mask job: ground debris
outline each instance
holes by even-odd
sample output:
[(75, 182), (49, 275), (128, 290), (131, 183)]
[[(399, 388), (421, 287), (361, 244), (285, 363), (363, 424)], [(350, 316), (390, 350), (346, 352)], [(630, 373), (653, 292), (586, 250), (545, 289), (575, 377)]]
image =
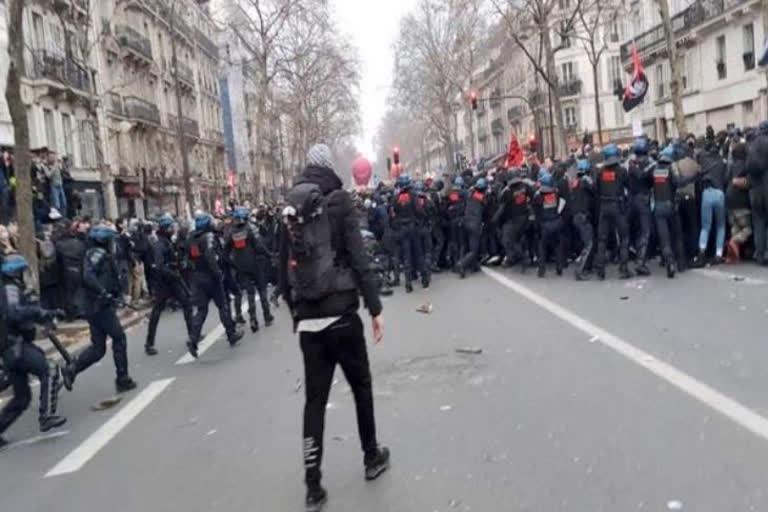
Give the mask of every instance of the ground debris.
[(744, 276), (734, 275), (733, 278), (733, 280), (737, 282), (741, 282), (746, 280), (746, 277)]
[(119, 403), (122, 399), (122, 397), (118, 395), (111, 397), (101, 401), (91, 407), (92, 411), (100, 411), (112, 408)]
[(303, 384), (301, 379), (299, 377), (296, 381), (294, 388), (294, 392), (297, 393), (301, 390)]
[(431, 314), (433, 311), (433, 307), (431, 302), (425, 302), (417, 307), (415, 311), (426, 314)]
[(471, 354), (473, 355), (482, 354), (483, 350), (479, 347), (460, 347), (455, 349), (456, 354), (457, 353), (464, 354)]
[(444, 405), (440, 406), (440, 411), (442, 411), (444, 412), (452, 410), (453, 407), (450, 405)]
[(332, 440), (342, 442), (347, 440), (347, 436), (339, 435), (334, 435), (333, 437), (332, 435)]
[(461, 501), (460, 500), (452, 499), (449, 503), (449, 507), (452, 508), (457, 508), (461, 503)]
[(677, 500), (669, 500), (667, 503), (667, 508), (670, 510), (681, 510), (683, 509), (683, 505), (681, 501)]
[(629, 300), (629, 296), (622, 296), (621, 295), (620, 300)]
[(217, 433), (217, 429), (210, 429), (206, 434), (206, 436), (211, 436)]

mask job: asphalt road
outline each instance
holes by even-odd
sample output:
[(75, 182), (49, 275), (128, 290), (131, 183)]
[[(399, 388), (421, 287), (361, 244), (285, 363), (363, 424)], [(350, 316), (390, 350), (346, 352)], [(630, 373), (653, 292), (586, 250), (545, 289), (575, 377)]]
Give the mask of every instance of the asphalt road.
[[(431, 289), (385, 299), (385, 339), (370, 348), (380, 441), (392, 449), (392, 470), (373, 483), (364, 483), (351, 394), (339, 370), (327, 414), (324, 480), (330, 494), (327, 511), (636, 511), (768, 511), (768, 369), (764, 330), (768, 314), (768, 271), (747, 266), (693, 271), (668, 281), (659, 269), (651, 279), (577, 283), (568, 277), (539, 279), (531, 272), (485, 270), (462, 281), (450, 275), (438, 276)], [(0, 453), (0, 510), (5, 511), (290, 511), (303, 509), (301, 448), (302, 366), (297, 342), (283, 307), (274, 326), (249, 336), (234, 350), (220, 339), (195, 362), (184, 364), (184, 329), (180, 313), (161, 319), (157, 358), (142, 353), (146, 323), (129, 332), (129, 355), (133, 376), (141, 385), (112, 410), (91, 412), (92, 404), (113, 394), (114, 368), (109, 358), (78, 378), (75, 393), (62, 395), (60, 409), (70, 421), (55, 435), (39, 439), (32, 409), (7, 434), (16, 444)], [(414, 311), (425, 300), (434, 304), (432, 315)], [(458, 354), (462, 347), (482, 347), (482, 354)], [(217, 335), (214, 313), (205, 328)]]

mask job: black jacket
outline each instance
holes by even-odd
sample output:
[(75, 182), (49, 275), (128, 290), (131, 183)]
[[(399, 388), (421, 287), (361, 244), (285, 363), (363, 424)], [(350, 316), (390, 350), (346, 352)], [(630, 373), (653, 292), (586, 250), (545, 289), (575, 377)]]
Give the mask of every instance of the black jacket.
[(761, 134), (748, 144), (746, 168), (748, 174), (755, 180), (762, 180), (764, 176), (765, 172), (768, 168), (768, 134)]
[[(336, 250), (338, 262), (351, 268), (359, 292), (354, 290), (335, 293), (318, 301), (302, 301), (292, 305), (290, 286), (288, 278), (289, 241), (287, 236), (281, 236), (279, 268), (280, 272), (280, 293), (288, 303), (293, 315), (295, 322), (305, 319), (326, 318), (355, 313), (360, 307), (359, 295), (362, 294), (365, 305), (372, 316), (378, 316), (382, 310), (375, 278), (370, 266), (369, 258), (364, 248), (356, 208), (350, 195), (344, 191), (332, 195), (327, 204), (327, 211), (331, 222), (332, 242)], [(342, 189), (342, 181), (330, 168), (308, 167), (296, 180), (296, 184), (310, 182), (319, 186), (324, 195), (328, 196), (332, 192)]]
[(701, 166), (703, 174), (702, 182), (704, 188), (714, 188), (725, 191), (727, 167), (719, 153), (715, 151), (704, 151), (699, 158), (699, 165)]

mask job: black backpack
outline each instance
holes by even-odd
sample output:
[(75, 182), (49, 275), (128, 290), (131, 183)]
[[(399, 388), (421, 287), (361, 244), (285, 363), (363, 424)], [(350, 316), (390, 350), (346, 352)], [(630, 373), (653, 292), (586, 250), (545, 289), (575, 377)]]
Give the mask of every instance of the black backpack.
[(337, 249), (333, 243), (331, 219), (327, 209), (329, 196), (342, 191), (333, 191), (327, 198), (318, 185), (313, 183), (299, 183), (289, 191), (286, 200), (288, 205), (285, 212), (286, 232), (289, 250), (288, 265), (288, 277), (293, 301), (318, 301), (335, 293), (354, 290), (356, 286), (350, 268), (338, 260)]

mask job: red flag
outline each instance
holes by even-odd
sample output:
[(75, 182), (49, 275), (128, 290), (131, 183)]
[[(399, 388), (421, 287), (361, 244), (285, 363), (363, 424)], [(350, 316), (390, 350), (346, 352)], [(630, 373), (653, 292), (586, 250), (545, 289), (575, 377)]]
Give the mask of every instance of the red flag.
[(623, 99), (623, 107), (626, 112), (630, 111), (638, 105), (642, 103), (647, 92), (649, 83), (639, 56), (634, 41), (632, 44), (632, 60), (634, 68), (633, 75), (624, 92)]
[(523, 153), (517, 137), (514, 133), (511, 137), (508, 149), (507, 157), (504, 166), (505, 168), (520, 167), (523, 161)]

